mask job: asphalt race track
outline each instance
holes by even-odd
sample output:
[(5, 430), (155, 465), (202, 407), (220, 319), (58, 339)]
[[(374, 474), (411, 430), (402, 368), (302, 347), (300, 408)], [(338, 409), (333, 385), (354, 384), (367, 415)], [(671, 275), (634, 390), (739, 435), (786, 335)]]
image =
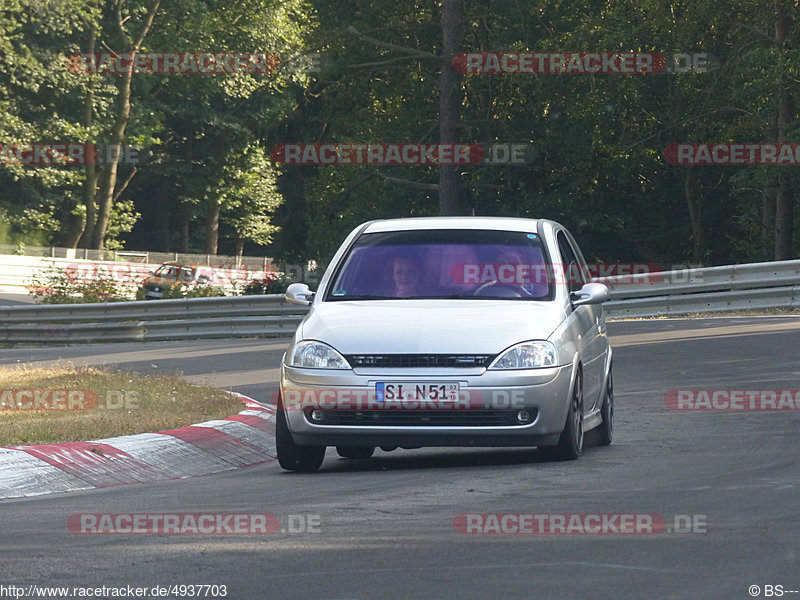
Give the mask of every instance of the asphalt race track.
[[(726, 600), (778, 596), (799, 597), (800, 583), (799, 452), (800, 410), (758, 411), (676, 411), (664, 405), (667, 392), (678, 389), (773, 390), (800, 389), (800, 319), (791, 316), (614, 322), (609, 325), (615, 354), (616, 419), (614, 444), (606, 448), (589, 447), (578, 462), (547, 462), (533, 449), (431, 449), (379, 452), (365, 462), (340, 459), (331, 448), (319, 474), (287, 474), (275, 463), (208, 476), (161, 483), (126, 486), (0, 502), (0, 586), (85, 586), (226, 585), (226, 598), (267, 600), (274, 598), (336, 600), (359, 599), (703, 599)], [(0, 365), (68, 360), (76, 364), (110, 364), (142, 372), (183, 373), (189, 380), (210, 382), (267, 402), (277, 387), (277, 368), (285, 342), (234, 340), (0, 350)], [(77, 513), (275, 513), (284, 531), (268, 535), (78, 535), (69, 531), (66, 519)], [(659, 515), (671, 531), (646, 534), (465, 534), (455, 530), (454, 519), (465, 513)]]

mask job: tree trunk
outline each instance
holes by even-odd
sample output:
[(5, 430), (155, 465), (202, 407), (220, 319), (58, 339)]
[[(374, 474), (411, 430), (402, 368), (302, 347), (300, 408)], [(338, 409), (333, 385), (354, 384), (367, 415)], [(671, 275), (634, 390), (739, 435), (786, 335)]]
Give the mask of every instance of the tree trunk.
[(235, 250), (235, 256), (239, 258), (243, 257), (243, 251), (245, 240), (243, 237), (237, 237), (236, 241)]
[(768, 174), (768, 180), (762, 192), (762, 206), (761, 237), (762, 241), (761, 248), (761, 259), (767, 261), (771, 260), (774, 254), (774, 248), (776, 217), (776, 187), (773, 181), (771, 174)]
[[(767, 261), (772, 260), (774, 253), (775, 227), (776, 221), (776, 194), (777, 174), (773, 169), (769, 169), (766, 174), (766, 182), (762, 194), (761, 221), (761, 247), (760, 251), (762, 260)], [(768, 140), (777, 140), (778, 135), (777, 126), (777, 111), (770, 119)]]
[[(102, 250), (114, 200), (118, 169), (118, 157), (108, 164), (103, 171), (98, 198), (98, 206), (97, 219), (92, 237), (92, 247)], [(121, 148), (125, 137), (125, 132), (130, 116), (131, 85), (133, 70), (131, 69), (118, 76), (117, 84), (118, 94), (116, 101), (116, 113), (109, 143), (112, 147)], [(141, 32), (135, 41), (128, 40), (125, 50), (130, 56), (132, 62), (151, 26), (161, 0), (153, 0)], [(121, 7), (123, 0), (116, 0), (114, 4), (116, 24), (122, 39), (128, 39), (127, 35), (124, 30), (124, 21), (122, 14)]]
[(168, 188), (165, 186), (159, 186), (154, 209), (155, 220), (154, 233), (154, 242), (157, 249), (162, 252), (169, 252), (171, 245), (171, 230), (170, 225), (171, 219), (169, 198), (167, 192)]
[(218, 235), (219, 229), (220, 203), (218, 199), (212, 198), (207, 201), (205, 220), (205, 253), (213, 255), (217, 254), (218, 248)]
[[(792, 249), (794, 202), (794, 192), (790, 177), (785, 167), (780, 167), (778, 171), (778, 181), (776, 190), (775, 231), (775, 260), (786, 260), (792, 258)], [(786, 133), (791, 126), (794, 118), (794, 103), (792, 95), (787, 91), (788, 85), (788, 73), (779, 73), (778, 92), (779, 103), (777, 121), (778, 144), (786, 142)], [(775, 41), (782, 53), (786, 51), (786, 42), (791, 23), (785, 0), (775, 0), (776, 17), (775, 28)]]
[[(76, 245), (86, 249), (90, 247), (95, 228), (97, 207), (96, 202), (98, 174), (96, 165), (94, 160), (89, 160), (86, 165), (82, 192), (84, 205), (86, 210), (83, 220), (83, 224)], [(84, 110), (83, 125), (88, 129), (93, 125), (93, 90), (89, 83), (84, 104)], [(88, 52), (94, 54), (96, 45), (96, 29), (92, 26), (90, 33)]]
[(97, 218), (97, 208), (96, 199), (99, 191), (97, 185), (99, 176), (96, 166), (92, 164), (86, 166), (86, 177), (83, 184), (83, 197), (86, 208), (86, 220), (82, 235), (79, 242), (80, 248), (92, 248)]
[(85, 227), (86, 221), (86, 216), (84, 212), (80, 214), (71, 214), (61, 236), (61, 243), (66, 248), (73, 249), (77, 248), (80, 239)]
[[(775, 196), (775, 260), (787, 260), (793, 258), (792, 246), (794, 207), (794, 189), (790, 178), (790, 174), (785, 167), (778, 167), (778, 179)], [(791, 96), (785, 95), (778, 112), (778, 142), (783, 144), (786, 140), (786, 132), (791, 125), (794, 113), (793, 100)]]
[(179, 252), (184, 253), (189, 253), (189, 234), (191, 218), (191, 214), (187, 206), (183, 205), (181, 207), (180, 235), (179, 246)]
[[(452, 64), (454, 57), (460, 46), (461, 6), (463, 0), (442, 0), (442, 29), (443, 33), (442, 66), (439, 89), (440, 121), (440, 144), (455, 144), (459, 120), (460, 105), (458, 95), (460, 79)], [(453, 165), (439, 165), (439, 215), (454, 215), (459, 213), (459, 200), (462, 194), (462, 189), (457, 167)]]
[(784, 169), (779, 172), (779, 182), (776, 190), (775, 249), (775, 260), (788, 260), (793, 258), (792, 243), (793, 232), (794, 200), (793, 184), (789, 181), (788, 173)]
[[(118, 173), (118, 155), (104, 167), (99, 190), (97, 217), (92, 238), (92, 247), (100, 250), (104, 249), (105, 236), (109, 222)], [(124, 140), (125, 131), (130, 115), (130, 104), (132, 71), (121, 75), (117, 85), (118, 93), (116, 105), (116, 119), (111, 133), (110, 142), (111, 147), (121, 147)]]
[(684, 182), (684, 192), (688, 208), (690, 220), (690, 225), (692, 233), (692, 265), (702, 265), (704, 257), (704, 235), (702, 219), (701, 200), (698, 190), (693, 166), (686, 166)]

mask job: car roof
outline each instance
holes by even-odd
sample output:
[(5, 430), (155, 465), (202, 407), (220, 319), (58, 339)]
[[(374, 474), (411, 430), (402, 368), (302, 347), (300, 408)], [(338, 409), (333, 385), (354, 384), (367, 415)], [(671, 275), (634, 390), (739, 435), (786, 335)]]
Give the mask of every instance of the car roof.
[(199, 264), (193, 264), (170, 261), (168, 262), (164, 262), (159, 266), (171, 266), (187, 268), (192, 268), (190, 269), (199, 268), (204, 268), (213, 269), (213, 267), (207, 265)]
[(361, 233), (372, 233), (394, 231), (427, 230), (432, 229), (464, 229), (510, 231), (536, 232), (539, 224), (548, 224), (552, 226), (557, 226), (555, 222), (543, 219), (536, 219), (505, 217), (449, 216), (451, 217), (425, 217), (378, 220), (369, 222)]

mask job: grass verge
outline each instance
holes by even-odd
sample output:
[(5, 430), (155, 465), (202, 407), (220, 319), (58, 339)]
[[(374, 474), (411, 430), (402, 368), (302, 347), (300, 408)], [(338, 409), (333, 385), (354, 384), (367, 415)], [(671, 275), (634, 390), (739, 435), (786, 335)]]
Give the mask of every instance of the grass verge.
[(143, 376), (135, 373), (89, 367), (56, 367), (46, 368), (19, 366), (12, 369), (0, 369), (0, 446), (10, 446), (87, 440), (172, 429), (212, 419), (225, 417), (243, 410), (242, 402), (219, 388), (190, 384), (178, 376)]

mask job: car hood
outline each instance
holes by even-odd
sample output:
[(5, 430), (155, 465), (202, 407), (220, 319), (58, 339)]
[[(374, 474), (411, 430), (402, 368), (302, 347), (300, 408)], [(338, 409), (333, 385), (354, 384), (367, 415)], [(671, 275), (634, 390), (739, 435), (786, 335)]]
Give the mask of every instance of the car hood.
[(344, 354), (379, 353), (422, 353), (495, 354), (518, 342), (534, 339), (547, 339), (563, 318), (563, 314), (555, 302), (500, 300), (380, 300), (366, 301), (323, 302), (314, 305), (302, 326), (301, 338), (323, 341)]

